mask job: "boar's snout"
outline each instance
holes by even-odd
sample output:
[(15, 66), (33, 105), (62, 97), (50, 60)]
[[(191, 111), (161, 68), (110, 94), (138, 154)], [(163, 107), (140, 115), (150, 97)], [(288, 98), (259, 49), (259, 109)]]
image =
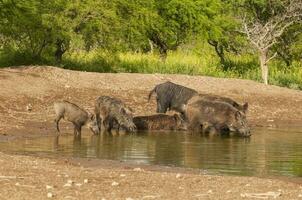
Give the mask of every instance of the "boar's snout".
[(97, 122), (94, 118), (94, 120), (91, 120), (88, 124), (89, 129), (95, 134), (99, 134), (100, 132), (100, 127), (99, 127)]
[(136, 132), (137, 130), (137, 129), (134, 123), (129, 127), (129, 132)]
[(127, 125), (121, 125), (119, 129), (121, 130), (119, 131), (123, 131), (127, 132), (132, 133), (137, 131), (137, 128), (134, 123), (133, 124)]
[(239, 134), (244, 137), (250, 137), (251, 135), (251, 133), (250, 128), (246, 128), (242, 129), (239, 129)]
[(91, 128), (90, 126), (90, 130), (95, 134), (97, 135), (101, 132), (100, 131), (99, 127), (92, 126)]

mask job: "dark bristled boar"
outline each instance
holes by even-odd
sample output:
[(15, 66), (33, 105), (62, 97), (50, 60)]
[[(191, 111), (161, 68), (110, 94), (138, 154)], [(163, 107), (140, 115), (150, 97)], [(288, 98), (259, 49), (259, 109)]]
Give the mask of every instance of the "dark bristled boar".
[(133, 121), (137, 128), (137, 130), (182, 130), (186, 130), (186, 124), (184, 120), (177, 114), (172, 115), (160, 114), (154, 114), (156, 115), (144, 116), (137, 116), (133, 118)]
[(105, 96), (101, 96), (96, 99), (95, 108), (95, 112), (97, 119), (98, 122), (102, 132), (109, 131), (110, 133), (112, 129), (118, 129), (118, 131), (134, 132), (136, 129), (135, 125), (133, 122), (133, 117), (132, 110), (128, 107), (119, 99), (114, 97)]
[(247, 122), (245, 114), (234, 107), (228, 103), (223, 102), (219, 101), (208, 101), (202, 98), (192, 98), (185, 107), (186, 107), (186, 114), (188, 125), (188, 129), (195, 132), (202, 132), (212, 127), (219, 132), (223, 133), (228, 132), (239, 134), (241, 136), (247, 137), (251, 135), (250, 133), (250, 129)]
[(72, 103), (67, 101), (60, 101), (54, 103), (54, 108), (56, 116), (55, 122), (57, 131), (60, 132), (59, 125), (60, 120), (63, 118), (68, 121), (73, 123), (74, 127), (74, 134), (77, 136), (81, 135), (81, 132), (82, 126), (86, 124), (91, 131), (95, 134), (99, 134), (99, 128), (96, 119), (96, 117), (90, 113), (89, 113), (75, 104)]
[(242, 105), (241, 105), (232, 99), (227, 97), (217, 96), (219, 95), (205, 94), (199, 94), (196, 96), (192, 97), (192, 99), (195, 98), (200, 98), (200, 97), (204, 99), (204, 100), (211, 101), (219, 101), (223, 102), (228, 103), (240, 111), (241, 111), (246, 114), (248, 109), (248, 103), (246, 103)]
[(178, 112), (184, 115), (184, 106), (191, 97), (198, 94), (195, 90), (173, 83), (169, 81), (166, 82), (161, 84), (156, 85), (154, 89), (149, 93), (148, 100), (150, 101), (151, 96), (155, 93), (156, 94), (157, 108), (157, 113), (165, 113), (169, 110), (173, 110)]

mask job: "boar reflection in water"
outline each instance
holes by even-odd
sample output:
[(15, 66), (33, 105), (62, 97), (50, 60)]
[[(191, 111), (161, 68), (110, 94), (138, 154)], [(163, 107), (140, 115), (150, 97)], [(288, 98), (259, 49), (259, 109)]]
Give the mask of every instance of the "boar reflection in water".
[(91, 131), (95, 134), (99, 134), (99, 128), (97, 123), (96, 118), (93, 114), (89, 113), (75, 104), (71, 103), (67, 101), (61, 101), (59, 102), (55, 102), (54, 105), (54, 109), (56, 114), (56, 118), (55, 120), (57, 131), (60, 132), (59, 125), (60, 120), (63, 118), (68, 121), (73, 123), (74, 127), (74, 135), (81, 135), (81, 132), (82, 126), (86, 124)]
[(244, 113), (235, 108), (231, 105), (227, 103), (215, 101), (207, 101), (200, 98), (196, 98), (189, 101), (186, 107), (186, 112), (188, 123), (188, 128), (195, 132), (206, 132), (210, 130), (214, 130), (219, 133), (226, 133), (224, 132), (230, 133), (230, 132), (239, 134), (240, 135), (246, 137), (250, 136), (250, 129), (247, 123), (246, 117)]
[(157, 115), (145, 116), (137, 116), (133, 118), (133, 122), (134, 122), (138, 130), (186, 130), (186, 125), (183, 119), (177, 114), (172, 115), (160, 114), (155, 114)]

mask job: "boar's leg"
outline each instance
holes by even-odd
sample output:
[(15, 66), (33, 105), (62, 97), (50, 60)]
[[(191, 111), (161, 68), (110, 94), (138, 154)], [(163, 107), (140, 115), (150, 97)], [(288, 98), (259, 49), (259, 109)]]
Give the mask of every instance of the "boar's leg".
[(108, 119), (109, 118), (106, 118), (102, 120), (101, 123), (101, 132), (103, 133), (107, 131), (108, 131), (109, 126)]
[(61, 115), (59, 116), (57, 116), (55, 120), (54, 120), (56, 124), (56, 128), (58, 133), (60, 133), (59, 125), (59, 121), (64, 117)]
[(76, 136), (80, 136), (81, 134), (81, 130), (82, 126), (75, 124), (74, 125), (74, 135)]
[(159, 113), (166, 113), (169, 107), (169, 103), (164, 100), (164, 97), (159, 98), (161, 97), (159, 97), (157, 100), (157, 108), (156, 112)]

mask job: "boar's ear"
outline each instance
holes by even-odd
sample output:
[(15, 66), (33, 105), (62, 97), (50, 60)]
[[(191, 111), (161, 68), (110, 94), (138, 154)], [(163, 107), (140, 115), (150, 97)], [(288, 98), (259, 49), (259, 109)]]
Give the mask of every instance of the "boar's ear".
[(126, 112), (125, 108), (121, 107), (120, 110), (120, 111), (122, 114), (126, 114)]
[(128, 107), (127, 106), (126, 111), (128, 111), (128, 113), (133, 113), (134, 111), (132, 108)]
[(246, 114), (248, 110), (248, 102), (246, 102), (243, 106), (243, 112)]
[(178, 114), (175, 113), (173, 116), (176, 121), (180, 118)]
[(88, 118), (92, 120), (93, 120), (94, 116), (91, 112), (88, 111)]
[(240, 111), (236, 111), (235, 115), (235, 119), (238, 120), (241, 118), (241, 112)]

